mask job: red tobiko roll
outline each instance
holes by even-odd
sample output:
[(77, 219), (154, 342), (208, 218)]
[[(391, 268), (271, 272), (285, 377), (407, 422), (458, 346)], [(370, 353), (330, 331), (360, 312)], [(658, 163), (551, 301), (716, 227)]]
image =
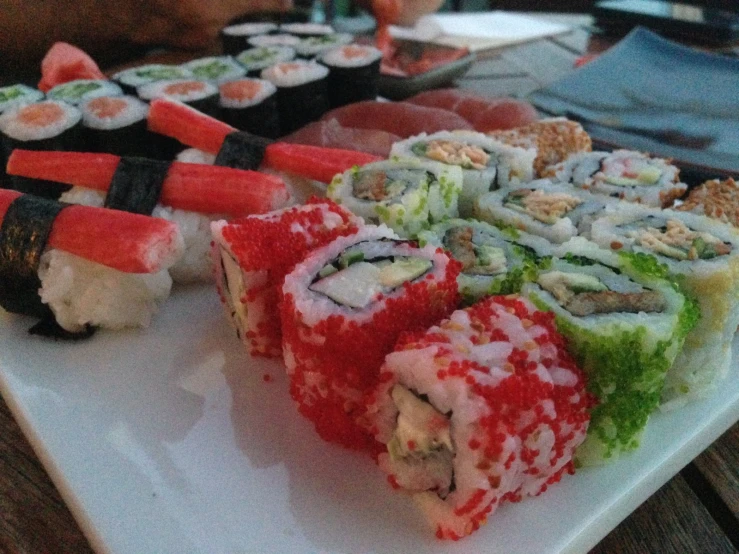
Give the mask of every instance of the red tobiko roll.
[(387, 450), (377, 458), (393, 487), (412, 494), (439, 538), (456, 540), (475, 531), (503, 501), (514, 501), (542, 493), (565, 473), (575, 471), (571, 456), (585, 438), (592, 400), (586, 391), (583, 374), (565, 349), (564, 341), (554, 327), (552, 314), (537, 311), (529, 301), (517, 296), (489, 297), (468, 309), (456, 311), (448, 319), (424, 333), (405, 334), (385, 360), (376, 389), (366, 396), (367, 419), (372, 422), (371, 432)]
[(366, 226), (354, 235), (340, 238), (315, 251), (285, 278), (281, 308), (284, 357), (290, 380), (290, 392), (301, 414), (310, 419), (323, 439), (352, 449), (376, 452), (378, 445), (367, 431), (363, 396), (378, 385), (379, 374), (385, 355), (391, 351), (402, 331), (425, 329), (449, 315), (458, 303), (456, 281), (461, 265), (433, 247), (419, 248), (412, 243), (401, 241), (386, 227)]
[(282, 354), (280, 321), (278, 307), (280, 292), (285, 276), (314, 249), (329, 243), (339, 237), (356, 233), (364, 221), (330, 200), (313, 198), (305, 205), (287, 208), (262, 215), (252, 216), (231, 222), (220, 221), (210, 224), (214, 239), (213, 252), (219, 294), (229, 317), (252, 355), (278, 357)]

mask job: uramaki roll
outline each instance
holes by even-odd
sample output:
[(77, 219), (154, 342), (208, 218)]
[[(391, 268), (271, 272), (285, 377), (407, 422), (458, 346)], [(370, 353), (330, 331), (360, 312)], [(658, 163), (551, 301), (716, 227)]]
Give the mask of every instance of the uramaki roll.
[(460, 265), (434, 247), (418, 248), (411, 243), (399, 241), (388, 227), (365, 226), (355, 235), (339, 238), (314, 252), (285, 278), (281, 308), (284, 358), (290, 379), (290, 392), (301, 414), (310, 419), (321, 437), (349, 448), (373, 450), (376, 444), (363, 427), (364, 415), (363, 395), (377, 385), (380, 367), (402, 332), (424, 329), (445, 317), (456, 307), (458, 299), (456, 280)]

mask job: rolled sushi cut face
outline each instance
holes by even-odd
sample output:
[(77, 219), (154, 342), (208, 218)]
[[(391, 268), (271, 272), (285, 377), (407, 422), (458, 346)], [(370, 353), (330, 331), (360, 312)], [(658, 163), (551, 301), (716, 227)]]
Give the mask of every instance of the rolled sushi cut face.
[(240, 79), (221, 84), (219, 88), (220, 94), (220, 105), (225, 108), (235, 109), (248, 107), (257, 105), (261, 103), (276, 92), (276, 86), (270, 82), (262, 79)]
[(217, 57), (210, 57), (193, 60), (183, 65), (196, 79), (202, 79), (216, 83), (220, 83), (236, 79), (245, 75), (246, 69), (238, 63), (230, 56), (219, 56)]
[(137, 89), (140, 98), (149, 101), (158, 98), (166, 98), (186, 103), (202, 100), (218, 94), (218, 88), (213, 84), (208, 82), (186, 79), (157, 82), (144, 85)]
[(563, 192), (547, 193), (540, 189), (521, 188), (509, 191), (503, 199), (503, 206), (529, 215), (536, 220), (550, 225), (556, 223), (584, 201), (572, 195)]
[(280, 32), (300, 36), (316, 36), (327, 35), (335, 33), (334, 29), (331, 25), (316, 23), (286, 23), (279, 26)]
[(113, 79), (125, 86), (134, 89), (149, 83), (160, 81), (169, 81), (179, 79), (187, 79), (193, 77), (190, 71), (183, 67), (171, 65), (159, 64), (149, 64), (125, 70), (115, 74)]
[(81, 112), (76, 108), (64, 102), (51, 100), (47, 100), (33, 104), (18, 106), (7, 111), (0, 115), (0, 132), (15, 140), (22, 141), (35, 141), (48, 139), (57, 136), (78, 124), (82, 117)]
[(363, 67), (381, 59), (382, 53), (379, 49), (370, 46), (355, 44), (350, 44), (339, 47), (331, 48), (324, 53), (320, 61), (329, 67), (346, 68), (352, 68)]
[(122, 90), (118, 85), (111, 81), (105, 80), (74, 80), (54, 87), (47, 93), (47, 97), (52, 100), (64, 101), (69, 104), (78, 105), (87, 100), (103, 96), (118, 96), (123, 94)]
[(236, 56), (236, 61), (244, 67), (249, 73), (253, 72), (260, 71), (275, 64), (290, 61), (294, 59), (296, 55), (295, 49), (289, 46), (273, 45), (254, 47), (243, 51)]
[(148, 105), (135, 97), (129, 96), (117, 96), (115, 97), (99, 97), (84, 101), (79, 106), (82, 113), (83, 123), (88, 128), (103, 130), (111, 130), (127, 126), (147, 118), (148, 110)]
[(362, 245), (347, 250), (338, 258), (323, 267), (309, 289), (326, 296), (338, 304), (350, 308), (366, 308), (381, 295), (387, 295), (397, 288), (426, 274), (433, 264), (430, 260), (403, 256), (382, 256), (372, 257), (372, 250)]
[(664, 159), (651, 157), (643, 153), (625, 150), (618, 150), (611, 153), (603, 152), (592, 152), (574, 155), (563, 162), (545, 170), (543, 175), (564, 182), (569, 182), (579, 187), (588, 189), (597, 194), (603, 194), (628, 201), (641, 203), (655, 207), (668, 207), (687, 190), (687, 185), (679, 182), (679, 169)]
[(248, 40), (249, 45), (253, 47), (269, 47), (278, 46), (296, 48), (301, 41), (299, 37), (289, 34), (282, 33), (278, 34), (261, 35), (250, 37)]
[(42, 100), (45, 95), (40, 91), (22, 84), (17, 84), (0, 88), (0, 114), (11, 108), (24, 104), (28, 104)]
[(353, 212), (369, 221), (385, 223), (403, 236), (413, 236), (431, 223), (457, 215), (457, 199), (462, 186), (461, 170), (457, 167), (430, 162), (422, 162), (410, 159), (371, 163), (361, 167), (357, 167), (335, 177), (328, 189), (327, 195), (336, 201), (344, 204)]
[(299, 56), (306, 57), (314, 57), (339, 46), (350, 44), (353, 40), (353, 35), (342, 33), (335, 33), (333, 34), (326, 34), (304, 38), (295, 46), (296, 51)]
[(259, 35), (272, 33), (278, 29), (278, 26), (273, 23), (250, 22), (231, 25), (223, 28), (221, 32), (225, 35), (237, 37), (242, 37)]
[(431, 160), (448, 165), (457, 166), (463, 170), (464, 184), (459, 202), (459, 212), (464, 217), (473, 216), (474, 204), (478, 197), (499, 187), (505, 187), (533, 180), (533, 163), (536, 153), (534, 148), (527, 149), (510, 146), (479, 133), (466, 131), (435, 133), (431, 135), (424, 134), (401, 141), (393, 145), (390, 155), (414, 157)]

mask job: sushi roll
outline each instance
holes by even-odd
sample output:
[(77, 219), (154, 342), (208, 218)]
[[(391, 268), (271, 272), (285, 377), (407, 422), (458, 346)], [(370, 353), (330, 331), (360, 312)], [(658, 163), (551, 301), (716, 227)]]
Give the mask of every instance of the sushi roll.
[(269, 138), (277, 138), (280, 134), (280, 125), (277, 105), (275, 85), (266, 80), (245, 78), (221, 84), (219, 88), (220, 96), (220, 119), (226, 123), (240, 130), (259, 136)]
[(379, 94), (378, 89), (380, 70), (380, 64), (382, 57), (381, 51), (374, 47), (354, 44), (350, 44), (330, 49), (323, 53), (320, 59), (321, 63), (329, 68), (328, 85), (328, 91), (330, 107), (335, 108), (364, 100), (375, 100)]
[(266, 35), (277, 31), (278, 27), (277, 24), (266, 22), (239, 23), (238, 24), (230, 25), (223, 28), (220, 33), (224, 53), (230, 55), (235, 55), (249, 48), (248, 39), (255, 36), (262, 35)]
[(180, 66), (160, 64), (148, 64), (121, 71), (113, 75), (112, 79), (120, 85), (126, 94), (131, 94), (135, 95), (138, 88), (144, 85), (156, 82), (193, 78), (192, 74), (186, 69)]
[(182, 237), (174, 224), (159, 219), (107, 209), (65, 205), (55, 201), (7, 190), (0, 191), (0, 304), (6, 311), (40, 318), (41, 322), (31, 328), (30, 333), (66, 339), (88, 338), (96, 326), (115, 329), (148, 325), (152, 316), (170, 293), (171, 280), (166, 270), (181, 256), (184, 247)]
[(10, 109), (21, 105), (33, 103), (40, 101), (44, 98), (44, 93), (38, 90), (22, 84), (17, 84), (9, 86), (0, 87), (0, 114)]
[(684, 293), (698, 301), (701, 315), (699, 323), (686, 339), (685, 346), (667, 376), (662, 396), (664, 408), (677, 407), (688, 401), (705, 397), (728, 372), (732, 356), (732, 342), (739, 320), (739, 238), (735, 231), (727, 225), (704, 216), (670, 210), (658, 210), (636, 205), (630, 205), (595, 221), (591, 230), (592, 240), (607, 249), (653, 255), (660, 264), (665, 264), (671, 277), (676, 279)]
[(464, 302), (470, 305), (489, 295), (504, 295), (520, 292), (522, 285), (536, 279), (541, 265), (545, 266), (551, 258), (553, 246), (543, 238), (509, 229), (504, 231), (484, 222), (460, 219), (450, 219), (417, 234), (420, 246), (428, 244), (443, 248), (449, 255), (462, 264), (461, 272), (458, 278), (459, 291)]
[(260, 173), (229, 168), (176, 162), (165, 162), (140, 158), (122, 158), (114, 155), (65, 152), (35, 152), (16, 150), (10, 158), (8, 166), (9, 172), (35, 178), (58, 180), (75, 187), (60, 198), (70, 203), (100, 206), (144, 214), (173, 221), (178, 225), (185, 240), (186, 249), (180, 260), (169, 270), (177, 283), (209, 281), (212, 277), (210, 222), (225, 216), (236, 218), (258, 213), (265, 213), (285, 206), (290, 198), (283, 182), (278, 178)]
[(379, 455), (379, 466), (387, 473), (391, 486), (411, 494), (438, 538), (456, 540), (475, 532), (502, 503), (540, 494), (566, 474), (575, 472), (571, 456), (586, 435), (591, 399), (585, 389), (584, 377), (564, 348), (564, 341), (554, 328), (551, 315), (537, 311), (530, 302), (517, 296), (490, 297), (470, 308), (456, 311), (442, 322), (421, 333), (404, 336), (384, 361), (377, 388), (368, 397), (367, 416), (374, 434), (386, 451)]
[(219, 116), (219, 97), (218, 88), (215, 84), (203, 81), (187, 79), (156, 82), (143, 85), (137, 88), (137, 95), (143, 100), (149, 102), (159, 98), (165, 98), (181, 102), (199, 111), (215, 117)]
[(457, 286), (458, 264), (434, 247), (419, 248), (410, 243), (397, 240), (388, 227), (365, 226), (353, 235), (341, 237), (314, 251), (285, 278), (280, 306), (284, 359), (290, 379), (290, 392), (301, 414), (310, 420), (323, 439), (352, 449), (373, 451), (376, 444), (361, 423), (364, 414), (363, 395), (378, 385), (380, 367), (402, 332), (424, 329), (448, 315), (457, 305)]
[(289, 62), (278, 63), (262, 71), (261, 78), (271, 82), (277, 87), (277, 101), (281, 132), (284, 135), (302, 127), (306, 124), (319, 119), (329, 108), (327, 84), (328, 68), (318, 63), (297, 60)]
[(301, 39), (296, 36), (284, 33), (277, 33), (279, 34), (259, 35), (247, 38), (248, 45), (253, 48), (264, 47), (278, 46), (294, 48), (300, 43)]
[(731, 225), (735, 228), (739, 228), (739, 187), (733, 178), (728, 178), (724, 180), (715, 179), (709, 180), (692, 189), (689, 194), (680, 205), (674, 207), (678, 211), (683, 211), (710, 217)]
[(276, 64), (291, 61), (297, 56), (294, 48), (287, 46), (264, 46), (262, 47), (254, 47), (241, 51), (236, 57), (236, 61), (244, 67), (248, 76), (258, 76), (262, 70)]
[(436, 162), (407, 158), (372, 163), (351, 169), (334, 177), (327, 191), (327, 196), (340, 203), (369, 222), (386, 224), (404, 237), (412, 237), (422, 230), (446, 217), (457, 217), (457, 198), (462, 188), (462, 170), (457, 166), (447, 165)]
[[(77, 108), (64, 102), (48, 100), (33, 104), (16, 106), (0, 115), (0, 132), (2, 140), (0, 158), (4, 175), (7, 161), (12, 151), (17, 148), (40, 150), (70, 150), (79, 149), (82, 144), (81, 113)], [(7, 188), (51, 198), (58, 198), (61, 193), (69, 189), (68, 186), (48, 182), (40, 183), (18, 176), (8, 175)]]
[(333, 33), (306, 37), (301, 39), (299, 43), (294, 46), (298, 56), (303, 58), (310, 59), (314, 58), (330, 50), (340, 46), (344, 46), (352, 43), (353, 39), (352, 35), (345, 33)]
[(84, 133), (84, 140), (89, 152), (105, 152), (122, 156), (146, 156), (152, 154), (150, 145), (152, 141), (147, 128), (148, 105), (135, 97), (129, 96), (118, 96), (114, 97), (98, 97), (82, 102), (79, 107), (82, 114), (82, 122)]
[(192, 74), (194, 78), (209, 81), (218, 84), (243, 77), (246, 72), (245, 68), (234, 60), (231, 56), (218, 56), (196, 59), (182, 65)]
[(554, 243), (563, 243), (575, 236), (588, 234), (592, 221), (601, 215), (607, 205), (618, 204), (618, 200), (600, 195), (595, 195), (566, 183), (553, 183), (545, 178), (525, 184), (506, 188), (485, 194), (477, 199), (475, 214), (480, 219), (496, 225), (507, 226), (543, 237)]
[(329, 243), (339, 237), (356, 233), (363, 221), (328, 199), (314, 200), (305, 205), (292, 207), (262, 215), (250, 216), (231, 223), (221, 220), (210, 224), (214, 241), (213, 254), (216, 271), (216, 284), (228, 316), (251, 355), (271, 357), (281, 357), (282, 351), (280, 321), (278, 306), (281, 289), (286, 275), (314, 249)]
[(651, 413), (659, 406), (666, 375), (681, 349), (686, 336), (696, 323), (698, 315), (697, 306), (677, 290), (662, 267), (647, 255), (625, 253), (617, 255), (579, 237), (561, 246), (550, 268), (541, 271), (536, 280), (523, 286), (522, 294), (528, 296), (539, 309), (553, 312), (558, 330), (567, 338), (567, 347), (588, 377), (588, 390), (598, 398), (598, 404), (593, 409), (587, 438), (576, 454), (581, 465), (596, 465), (614, 460), (622, 453), (636, 450)]
[(65, 102), (72, 105), (78, 105), (87, 100), (104, 96), (119, 96), (123, 94), (122, 88), (112, 81), (104, 80), (95, 80), (82, 79), (67, 82), (56, 86), (49, 90), (47, 94), (48, 99)]
[(562, 117), (544, 119), (519, 127), (504, 130), (488, 131), (487, 135), (506, 144), (523, 148), (536, 148), (536, 157), (534, 161), (535, 176), (542, 177), (543, 172), (549, 167), (564, 161), (572, 155), (592, 151), (592, 141), (590, 137), (579, 123)]
[(555, 181), (567, 182), (595, 193), (609, 196), (630, 202), (640, 203), (654, 207), (669, 207), (687, 191), (687, 185), (679, 181), (679, 169), (666, 159), (651, 157), (643, 153), (626, 150), (617, 150), (613, 152), (590, 152), (572, 155), (561, 163), (545, 169), (542, 173), (543, 177), (550, 178)]
[(463, 168), (464, 184), (459, 201), (459, 212), (462, 217), (472, 217), (475, 200), (488, 191), (533, 180), (533, 163), (536, 151), (532, 149), (526, 149), (509, 146), (488, 137), (484, 134), (470, 131), (459, 131), (453, 132), (443, 131), (428, 135), (424, 133), (393, 144), (390, 156), (411, 157), (433, 160), (437, 162)]
[(335, 30), (331, 25), (327, 24), (308, 22), (304, 23), (296, 22), (280, 24), (279, 32), (294, 35), (300, 37), (318, 37), (326, 35), (335, 34)]

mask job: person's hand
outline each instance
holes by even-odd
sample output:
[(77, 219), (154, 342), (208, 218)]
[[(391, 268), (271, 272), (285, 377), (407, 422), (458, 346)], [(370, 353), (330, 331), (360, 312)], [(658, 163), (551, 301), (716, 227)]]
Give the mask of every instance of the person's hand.
[(196, 49), (206, 47), (212, 44), (218, 36), (219, 31), (236, 17), (249, 13), (264, 11), (287, 11), (292, 5), (292, 0), (135, 0), (128, 3), (133, 10), (129, 17), (128, 39), (137, 44), (158, 44), (190, 49)]

